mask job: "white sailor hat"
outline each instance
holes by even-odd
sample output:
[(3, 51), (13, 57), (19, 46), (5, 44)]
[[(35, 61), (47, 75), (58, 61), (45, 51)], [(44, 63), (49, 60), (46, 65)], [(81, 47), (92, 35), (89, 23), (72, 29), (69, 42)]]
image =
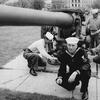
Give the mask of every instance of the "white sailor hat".
[(49, 40), (53, 40), (54, 36), (49, 32), (48, 31), (45, 35)]
[(91, 10), (91, 13), (94, 14), (98, 13), (98, 9), (95, 9)]
[(79, 41), (79, 39), (75, 37), (70, 37), (65, 39), (68, 45), (69, 44), (77, 44)]

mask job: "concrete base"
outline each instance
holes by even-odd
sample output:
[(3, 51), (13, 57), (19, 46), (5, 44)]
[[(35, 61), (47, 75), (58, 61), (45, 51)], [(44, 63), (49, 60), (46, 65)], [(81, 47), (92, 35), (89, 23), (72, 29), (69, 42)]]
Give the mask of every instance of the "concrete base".
[[(1, 69), (0, 72), (0, 87), (3, 88), (10, 89), (10, 90), (26, 92), (35, 93), (39, 93), (47, 95), (51, 95), (61, 97), (72, 98), (72, 91), (68, 91), (61, 87), (56, 84), (55, 80), (57, 76), (57, 73), (56, 73), (59, 67), (60, 66), (47, 65), (47, 70), (52, 71), (56, 72), (55, 73), (39, 72), (38, 71), (38, 76), (33, 76), (29, 74), (29, 68), (27, 66), (27, 61), (23, 58), (22, 54), (20, 55), (10, 62), (3, 66), (4, 69)], [(89, 100), (100, 100), (100, 89), (99, 91), (100, 85), (100, 80), (94, 77), (91, 77), (89, 85)], [(75, 98), (80, 100), (81, 98), (80, 87), (81, 83), (79, 86), (77, 86), (73, 93), (73, 95)], [(94, 72), (96, 71), (95, 68), (95, 64), (93, 63), (91, 63), (92, 67), (92, 71)]]

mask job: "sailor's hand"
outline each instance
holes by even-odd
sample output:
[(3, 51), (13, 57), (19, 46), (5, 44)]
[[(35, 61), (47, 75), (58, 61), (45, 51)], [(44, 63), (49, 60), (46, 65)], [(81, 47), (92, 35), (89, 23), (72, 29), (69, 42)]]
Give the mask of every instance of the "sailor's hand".
[(51, 64), (55, 64), (55, 61), (58, 59), (55, 57), (49, 57), (51, 58), (47, 59), (48, 63)]
[(100, 30), (98, 30), (94, 33), (97, 34), (99, 34), (100, 32)]
[(58, 85), (59, 84), (62, 84), (62, 78), (58, 77), (56, 81)]
[(70, 83), (75, 81), (76, 75), (78, 74), (75, 70), (71, 75), (68, 80), (69, 83), (70, 81)]
[(57, 58), (53, 56), (52, 56), (48, 59), (53, 60), (57, 60)]

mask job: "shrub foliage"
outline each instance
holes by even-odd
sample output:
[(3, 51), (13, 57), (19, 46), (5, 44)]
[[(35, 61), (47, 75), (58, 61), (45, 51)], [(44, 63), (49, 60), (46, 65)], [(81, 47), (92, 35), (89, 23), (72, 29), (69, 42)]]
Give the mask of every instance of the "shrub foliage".
[(6, 5), (19, 7), (28, 8), (38, 9), (42, 9), (43, 8), (45, 3), (44, 0), (18, 0), (17, 2), (9, 3), (6, 4)]

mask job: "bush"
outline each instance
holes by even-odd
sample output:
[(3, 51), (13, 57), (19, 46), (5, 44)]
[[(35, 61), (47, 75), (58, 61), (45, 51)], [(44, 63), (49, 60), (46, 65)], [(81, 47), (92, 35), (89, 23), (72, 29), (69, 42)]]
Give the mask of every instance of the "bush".
[(33, 5), (34, 9), (42, 9), (44, 6), (44, 1), (42, 0), (34, 0), (34, 1)]
[(0, 0), (0, 4), (4, 4), (7, 0)]
[(11, 3), (7, 3), (6, 5), (18, 7), (29, 8), (30, 8), (30, 4), (29, 0), (18, 0), (18, 2)]
[(18, 2), (11, 3), (7, 3), (6, 5), (18, 7), (29, 8), (38, 9), (42, 9), (43, 8), (45, 3), (44, 2), (43, 0), (18, 0)]

